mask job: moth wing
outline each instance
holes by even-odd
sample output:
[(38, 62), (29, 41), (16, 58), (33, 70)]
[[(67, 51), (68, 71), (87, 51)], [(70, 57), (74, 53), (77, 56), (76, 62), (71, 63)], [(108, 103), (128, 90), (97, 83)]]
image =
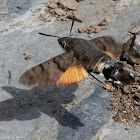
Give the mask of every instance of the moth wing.
[(103, 52), (112, 58), (116, 59), (115, 58), (115, 55), (111, 52), (107, 51), (103, 51)]
[(64, 72), (66, 73), (62, 74), (57, 83), (58, 86), (62, 86), (71, 85), (77, 83), (78, 83), (84, 80), (88, 75), (87, 71), (80, 65), (79, 66), (77, 65), (73, 65), (75, 66), (71, 66)]
[(94, 43), (98, 48), (111, 57), (116, 59), (120, 57), (123, 51), (122, 46), (115, 41), (112, 37), (108, 36), (101, 36), (103, 37), (98, 37), (91, 40), (90, 41)]
[[(73, 79), (75, 76), (75, 71), (71, 70), (69, 72), (69, 70), (73, 65), (73, 60), (75, 60), (77, 61), (74, 57), (73, 51), (69, 52), (67, 52), (57, 56), (49, 60), (34, 67), (28, 70), (20, 77), (19, 82), (24, 85), (29, 86), (38, 85), (40, 87), (51, 87), (56, 85), (60, 82), (57, 82), (62, 80), (59, 80), (62, 75), (66, 73), (64, 72), (68, 70), (68, 71)], [(68, 80), (66, 76), (64, 75), (63, 78), (63, 79), (67, 79), (66, 81)], [(65, 84), (64, 82), (64, 85), (70, 85), (72, 84), (70, 81), (70, 84)], [(75, 81), (73, 84), (76, 83)], [(62, 85), (61, 83), (60, 85)]]

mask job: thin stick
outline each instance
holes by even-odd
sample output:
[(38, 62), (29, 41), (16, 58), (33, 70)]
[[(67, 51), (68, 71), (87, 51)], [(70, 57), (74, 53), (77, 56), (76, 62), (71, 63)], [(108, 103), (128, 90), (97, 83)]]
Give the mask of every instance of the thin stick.
[(38, 33), (41, 35), (53, 37), (60, 38), (62, 38), (54, 35), (52, 35), (42, 33)]

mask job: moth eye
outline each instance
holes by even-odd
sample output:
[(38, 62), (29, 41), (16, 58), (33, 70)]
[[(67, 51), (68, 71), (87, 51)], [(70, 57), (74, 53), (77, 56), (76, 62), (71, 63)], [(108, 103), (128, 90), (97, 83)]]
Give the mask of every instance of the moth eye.
[(62, 41), (62, 45), (65, 49), (66, 43), (65, 41)]

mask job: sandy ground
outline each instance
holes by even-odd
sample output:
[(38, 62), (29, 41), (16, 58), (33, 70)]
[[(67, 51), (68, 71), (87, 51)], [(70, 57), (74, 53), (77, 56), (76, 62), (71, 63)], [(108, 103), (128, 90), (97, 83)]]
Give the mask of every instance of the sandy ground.
[[(111, 94), (102, 88), (104, 86), (90, 76), (79, 84), (66, 88), (61, 89), (57, 88), (53, 89), (40, 89), (36, 87), (28, 88), (18, 84), (18, 80), (22, 73), (29, 68), (64, 52), (58, 43), (56, 38), (52, 38), (38, 35), (38, 32), (42, 32), (60, 36), (68, 36), (71, 24), (71, 21), (67, 22), (58, 21), (53, 17), (49, 13), (45, 12), (46, 4), (47, 0), (38, 1), (24, 0), (19, 1), (13, 0), (0, 0), (0, 80), (0, 136), (0, 140), (7, 139), (45, 140), (115, 140), (140, 140), (140, 127), (136, 126), (130, 126), (115, 122), (111, 118), (111, 112), (106, 108), (110, 103)], [(128, 31), (135, 30), (140, 27), (140, 4), (139, 0), (122, 0), (118, 1), (108, 0), (92, 0), (93, 4), (89, 4), (91, 0), (85, 0), (78, 3), (78, 9), (76, 12), (79, 16), (83, 18), (83, 23), (75, 22), (72, 33), (77, 37), (87, 39), (89, 39), (87, 34), (79, 34), (77, 30), (79, 27), (96, 23), (107, 17), (111, 18), (111, 22), (107, 28), (107, 29), (93, 35), (97, 37), (105, 35), (112, 35), (118, 42), (123, 43), (129, 39)], [(24, 53), (27, 55), (31, 55), (31, 59), (27, 61), (25, 58)], [(9, 81), (9, 73), (11, 73), (11, 77)], [(100, 76), (96, 75), (100, 79), (104, 79)], [(18, 6), (22, 7), (19, 9), (16, 7)]]

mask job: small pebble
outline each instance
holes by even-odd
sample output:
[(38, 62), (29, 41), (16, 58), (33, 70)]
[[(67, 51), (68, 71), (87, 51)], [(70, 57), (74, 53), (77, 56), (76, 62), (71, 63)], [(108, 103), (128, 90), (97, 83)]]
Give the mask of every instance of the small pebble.
[(125, 128), (125, 130), (129, 130), (129, 128)]
[(17, 9), (22, 9), (20, 5), (19, 6), (18, 4)]
[(25, 57), (25, 60), (30, 60), (31, 59), (31, 55), (29, 55)]
[(108, 82), (106, 82), (104, 86), (105, 89), (109, 91), (110, 91), (111, 87), (112, 87), (112, 83)]
[(95, 36), (92, 34), (91, 34), (87, 37), (92, 38)]
[(113, 109), (113, 107), (111, 106), (107, 106), (107, 109), (112, 111)]
[(93, 29), (92, 27), (88, 27), (87, 30), (89, 31)]
[(93, 1), (90, 1), (90, 4), (93, 4)]
[(101, 28), (98, 26), (96, 26), (95, 33), (97, 33), (101, 31)]
[(77, 30), (81, 33), (85, 33), (87, 31), (87, 27), (85, 26), (81, 27)]
[(107, 26), (100, 26), (100, 29), (103, 30), (107, 29)]
[(138, 90), (137, 90), (140, 94), (140, 86), (138, 86)]
[(60, 17), (61, 21), (67, 21), (69, 20), (65, 17), (61, 17), (61, 19)]
[(97, 25), (95, 24), (94, 24), (90, 26), (91, 28), (95, 29)]
[(127, 85), (123, 87), (123, 89), (124, 93), (128, 94), (130, 91), (131, 93), (129, 85)]
[(89, 34), (96, 32), (95, 31), (95, 29), (90, 27), (88, 29), (87, 27), (88, 33)]
[(140, 93), (136, 93), (134, 94), (135, 96), (136, 97), (140, 99)]
[(101, 23), (100, 21), (100, 26), (106, 26), (108, 24), (106, 22), (102, 21)]
[(110, 22), (110, 19), (109, 18), (105, 18), (104, 21), (105, 22), (106, 22), (107, 26)]
[(55, 8), (55, 13), (60, 16), (64, 16), (66, 14), (65, 11), (64, 12), (61, 8), (57, 8), (56, 10)]
[(56, 3), (50, 3), (48, 6), (49, 8), (56, 9), (57, 7)]

